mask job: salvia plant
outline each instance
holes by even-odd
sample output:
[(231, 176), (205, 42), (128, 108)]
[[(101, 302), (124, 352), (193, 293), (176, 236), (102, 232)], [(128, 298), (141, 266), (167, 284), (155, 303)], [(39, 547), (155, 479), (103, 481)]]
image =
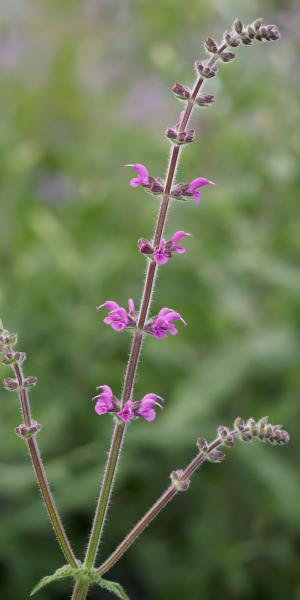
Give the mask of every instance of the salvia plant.
[(221, 64), (234, 61), (237, 46), (279, 40), (280, 34), (275, 25), (263, 25), (261, 18), (246, 27), (238, 18), (233, 24), (232, 30), (226, 31), (220, 45), (210, 36), (203, 43), (209, 57), (195, 63), (196, 79), (193, 88), (177, 83), (172, 88), (173, 93), (181, 102), (183, 107), (177, 123), (167, 128), (165, 134), (172, 145), (165, 179), (150, 175), (147, 168), (139, 163), (125, 165), (134, 170), (134, 176), (130, 181), (131, 187), (142, 187), (149, 193), (160, 198), (157, 220), (152, 239), (139, 238), (137, 246), (147, 261), (146, 276), (139, 311), (131, 298), (127, 307), (120, 306), (115, 300), (107, 300), (97, 307), (101, 314), (106, 311), (103, 321), (115, 331), (130, 330), (132, 334), (130, 354), (121, 395), (117, 396), (107, 383), (98, 386), (93, 399), (96, 415), (112, 414), (113, 420), (113, 433), (85, 557), (83, 562), (75, 556), (57, 510), (38, 448), (37, 435), (41, 430), (41, 425), (32, 417), (29, 399), (29, 389), (37, 384), (37, 377), (25, 375), (22, 368), (27, 355), (15, 349), (17, 342), (17, 335), (6, 330), (0, 321), (0, 341), (1, 363), (11, 368), (13, 376), (4, 378), (5, 390), (18, 392), (24, 422), (15, 429), (17, 435), (25, 441), (30, 455), (42, 496), (59, 543), (67, 563), (51, 575), (43, 578), (32, 591), (32, 595), (49, 583), (62, 578), (70, 578), (74, 580), (72, 600), (84, 600), (91, 585), (96, 584), (122, 599), (129, 598), (119, 583), (110, 581), (106, 576), (108, 572), (165, 506), (180, 492), (188, 490), (191, 477), (204, 462), (221, 463), (225, 457), (221, 448), (234, 446), (237, 439), (247, 443), (257, 440), (275, 445), (282, 445), (288, 443), (289, 435), (280, 425), (272, 425), (265, 416), (257, 421), (251, 418), (245, 421), (238, 416), (232, 427), (219, 426), (214, 440), (210, 442), (201, 437), (196, 440), (196, 454), (187, 466), (172, 471), (169, 486), (112, 553), (99, 567), (96, 561), (121, 450), (129, 422), (141, 419), (151, 422), (164, 407), (164, 399), (157, 393), (147, 392), (141, 399), (134, 396), (134, 384), (143, 340), (146, 335), (154, 336), (157, 340), (177, 334), (176, 326), (187, 323), (175, 308), (164, 307), (155, 315), (149, 315), (157, 270), (177, 254), (185, 254), (186, 248), (181, 244), (192, 235), (184, 230), (176, 231), (169, 239), (165, 239), (164, 234), (169, 204), (175, 200), (184, 201), (192, 200), (199, 205), (201, 188), (213, 184), (209, 179), (198, 176), (190, 182), (175, 182), (178, 160), (184, 146), (193, 142), (195, 138), (195, 130), (188, 125), (194, 107), (206, 107), (214, 102), (214, 96), (201, 91), (209, 78), (215, 77)]

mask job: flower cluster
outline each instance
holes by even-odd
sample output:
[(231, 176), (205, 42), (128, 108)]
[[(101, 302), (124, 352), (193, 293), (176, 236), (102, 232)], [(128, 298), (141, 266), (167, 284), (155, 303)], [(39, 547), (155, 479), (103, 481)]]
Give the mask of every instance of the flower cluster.
[(145, 327), (145, 331), (151, 334), (158, 339), (166, 338), (167, 333), (170, 333), (170, 335), (176, 335), (178, 332), (175, 326), (174, 327), (174, 322), (181, 320), (186, 326), (186, 323), (179, 313), (173, 310), (166, 307), (166, 308), (161, 309), (159, 313), (148, 322)]
[(191, 237), (192, 234), (186, 232), (182, 230), (179, 230), (174, 233), (170, 240), (166, 241), (165, 239), (162, 239), (158, 246), (154, 249), (153, 242), (142, 238), (138, 240), (138, 247), (141, 253), (150, 256), (152, 256), (154, 261), (159, 265), (166, 264), (172, 257), (174, 253), (182, 254), (186, 252), (186, 248), (178, 244), (184, 237)]
[(104, 323), (111, 326), (115, 331), (120, 331), (126, 328), (131, 328), (135, 327), (137, 318), (136, 315), (134, 302), (131, 298), (128, 301), (128, 311), (124, 308), (119, 306), (115, 301), (109, 300), (98, 306), (97, 309), (98, 310), (104, 307), (108, 309), (108, 314), (103, 320)]
[[(128, 300), (129, 309), (127, 312), (125, 308), (119, 306), (116, 302), (110, 300), (97, 307), (98, 310), (104, 307), (108, 309), (108, 315), (103, 320), (104, 323), (109, 325), (116, 331), (137, 327), (137, 317), (134, 306), (133, 299)], [(177, 330), (174, 325), (174, 321), (181, 320), (186, 325), (184, 320), (179, 313), (169, 308), (166, 307), (161, 309), (159, 313), (147, 322), (144, 327), (143, 331), (152, 335), (158, 339), (165, 338), (168, 332), (172, 335), (177, 335)]]
[[(150, 192), (154, 194), (161, 194), (164, 189), (164, 183), (162, 179), (150, 177), (147, 168), (141, 164), (138, 163), (132, 164), (125, 165), (132, 167), (136, 171), (137, 176), (130, 180), (130, 185), (133, 187), (141, 186), (145, 188)], [(188, 197), (193, 197), (196, 204), (199, 204), (201, 199), (199, 190), (200, 188), (209, 184), (214, 185), (214, 182), (202, 177), (199, 177), (186, 184), (184, 183), (179, 183), (173, 187), (170, 193), (171, 198), (183, 200)], [(186, 143), (193, 140), (190, 138), (192, 129), (187, 132), (183, 132), (187, 136), (185, 141), (177, 142), (175, 143)], [(182, 135), (177, 130), (176, 136)], [(171, 131), (171, 129), (166, 131)]]
[(155, 407), (162, 408), (163, 399), (159, 396), (157, 394), (151, 393), (146, 394), (141, 400), (137, 401), (129, 400), (122, 406), (120, 401), (116, 397), (109, 386), (105, 385), (96, 388), (97, 391), (102, 389), (102, 391), (92, 398), (96, 402), (95, 407), (95, 411), (99, 416), (107, 413), (111, 413), (118, 417), (122, 422), (126, 423), (134, 419), (141, 417), (150, 422), (156, 418), (156, 414)]

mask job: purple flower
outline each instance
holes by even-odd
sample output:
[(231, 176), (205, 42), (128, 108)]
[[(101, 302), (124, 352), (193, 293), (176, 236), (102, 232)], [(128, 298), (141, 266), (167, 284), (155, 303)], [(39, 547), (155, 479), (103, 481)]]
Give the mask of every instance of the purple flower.
[(175, 335), (178, 333), (177, 330), (173, 324), (175, 321), (180, 320), (185, 324), (185, 322), (179, 313), (166, 307), (161, 309), (157, 316), (155, 316), (151, 322), (147, 324), (145, 330), (152, 334), (152, 335), (158, 339), (165, 338), (168, 331), (171, 335)]
[(196, 178), (196, 179), (192, 181), (189, 185), (186, 195), (193, 196), (196, 204), (199, 204), (201, 200), (200, 191), (199, 193), (198, 189), (206, 185), (210, 184), (215, 185), (214, 182), (211, 181), (205, 178)]
[(138, 163), (134, 164), (129, 164), (124, 166), (128, 166), (131, 167), (136, 171), (137, 175), (138, 176), (130, 180), (130, 186), (132, 187), (136, 187), (140, 185), (144, 187), (148, 187), (150, 183), (149, 180), (149, 174), (147, 169), (144, 165)]
[(113, 410), (114, 406), (114, 396), (112, 391), (110, 387), (106, 385), (96, 387), (97, 391), (101, 389), (104, 391), (93, 397), (93, 400), (97, 400), (95, 407), (95, 412), (100, 415), (104, 414)]
[(111, 326), (114, 330), (119, 331), (123, 330), (127, 327), (134, 327), (136, 323), (136, 315), (135, 311), (134, 302), (132, 299), (128, 299), (128, 305), (129, 309), (127, 312), (125, 308), (119, 306), (116, 302), (110, 300), (97, 307), (97, 309), (101, 309), (103, 307), (107, 308), (109, 312), (107, 316), (103, 320), (103, 322)]
[(122, 409), (117, 414), (118, 417), (125, 423), (126, 423), (135, 418), (135, 414), (133, 409), (134, 407), (134, 403), (130, 400), (128, 400), (124, 405)]
[(173, 234), (172, 238), (168, 241), (162, 240), (161, 241), (158, 247), (153, 254), (154, 261), (158, 264), (163, 264), (167, 263), (172, 256), (174, 252), (181, 254), (185, 253), (186, 249), (182, 246), (178, 245), (178, 242), (182, 239), (187, 236), (191, 236), (192, 235), (184, 231), (178, 231)]
[(139, 407), (137, 411), (137, 415), (141, 416), (147, 421), (152, 422), (156, 417), (156, 413), (154, 407), (158, 406), (162, 409), (161, 404), (156, 400), (158, 399), (162, 400), (161, 396), (151, 393), (147, 393), (142, 399), (139, 404)]

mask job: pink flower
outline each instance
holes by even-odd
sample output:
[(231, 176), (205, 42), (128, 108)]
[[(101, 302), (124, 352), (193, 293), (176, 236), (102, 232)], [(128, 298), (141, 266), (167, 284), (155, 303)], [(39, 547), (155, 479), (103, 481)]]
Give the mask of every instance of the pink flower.
[(95, 407), (95, 412), (100, 415), (104, 414), (113, 410), (114, 406), (114, 396), (112, 391), (110, 387), (106, 385), (96, 387), (97, 391), (101, 389), (104, 391), (99, 394), (93, 397), (93, 400), (97, 400)]
[(181, 254), (185, 253), (186, 249), (182, 246), (178, 245), (177, 241), (178, 243), (182, 239), (187, 236), (192, 236), (188, 233), (183, 231), (178, 231), (173, 234), (172, 238), (168, 241), (162, 240), (161, 241), (157, 249), (154, 251), (153, 256), (154, 259), (157, 264), (163, 264), (167, 263), (172, 256), (174, 252)]
[(157, 316), (155, 316), (151, 322), (147, 324), (145, 330), (152, 334), (152, 335), (158, 339), (165, 338), (168, 331), (171, 335), (175, 335), (178, 333), (177, 330), (173, 324), (175, 321), (180, 320), (185, 324), (185, 322), (179, 313), (166, 307), (161, 309)]
[(138, 176), (130, 180), (130, 186), (132, 187), (136, 187), (140, 185), (144, 187), (148, 187), (150, 183), (149, 182), (149, 174), (147, 169), (144, 165), (138, 163), (134, 164), (129, 164), (124, 166), (128, 166), (131, 167), (136, 171), (137, 175)]
[(162, 400), (161, 396), (151, 393), (145, 395), (139, 403), (139, 407), (137, 411), (137, 415), (141, 416), (147, 421), (153, 421), (156, 417), (156, 413), (154, 407), (158, 406), (162, 409), (161, 404), (156, 400), (158, 399)]
[(103, 320), (104, 323), (110, 325), (115, 331), (120, 331), (128, 327), (134, 327), (136, 323), (136, 315), (135, 311), (134, 302), (132, 299), (128, 299), (128, 306), (129, 308), (128, 313), (125, 308), (121, 307), (115, 302), (111, 300), (107, 301), (101, 305), (96, 308), (100, 309), (103, 307), (107, 308), (109, 312), (107, 316)]
[(130, 400), (128, 400), (124, 405), (122, 409), (117, 414), (118, 417), (125, 423), (126, 423), (135, 418), (135, 414), (133, 409), (134, 407), (134, 403)]
[(216, 185), (211, 181), (205, 178), (196, 178), (196, 179), (192, 181), (189, 185), (186, 195), (193, 196), (194, 196), (194, 200), (196, 204), (199, 204), (201, 200), (200, 191), (199, 193), (198, 189), (208, 184)]

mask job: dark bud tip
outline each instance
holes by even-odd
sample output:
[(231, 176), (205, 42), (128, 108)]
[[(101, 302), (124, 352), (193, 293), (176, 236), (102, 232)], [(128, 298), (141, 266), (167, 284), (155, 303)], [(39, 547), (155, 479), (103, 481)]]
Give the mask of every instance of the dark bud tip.
[(207, 452), (208, 448), (208, 444), (206, 439), (202, 437), (198, 437), (196, 443), (197, 446), (199, 450), (203, 452)]
[(167, 128), (165, 131), (165, 133), (166, 137), (172, 140), (176, 140), (177, 138), (177, 131), (175, 129), (171, 128)]
[(213, 463), (219, 463), (223, 461), (225, 459), (226, 455), (222, 452), (218, 450), (212, 450), (207, 456), (207, 460), (208, 460)]
[(220, 58), (221, 58), (223, 62), (227, 63), (230, 62), (235, 59), (236, 55), (232, 52), (227, 52), (225, 51), (221, 53)]
[(249, 39), (254, 39), (256, 34), (256, 33), (253, 27), (249, 26), (248, 26), (247, 30), (248, 36), (251, 38)]
[(253, 23), (253, 27), (256, 32), (259, 31), (260, 28), (262, 24), (263, 20), (262, 18), (260, 18), (256, 19)]
[(218, 51), (218, 47), (216, 41), (211, 37), (207, 37), (204, 43), (204, 46), (207, 51), (211, 53), (216, 54)]
[(195, 64), (195, 66), (200, 75), (205, 78), (211, 78), (215, 76), (216, 72), (216, 70), (207, 66), (207, 65), (200, 61), (196, 61)]
[(242, 43), (245, 45), (251, 45), (252, 43), (252, 42), (251, 38), (247, 35), (243, 35), (241, 39), (242, 39)]
[(206, 106), (214, 102), (215, 100), (215, 96), (207, 94), (202, 94), (204, 95), (199, 95), (196, 100), (196, 104), (199, 106)]
[(243, 31), (243, 24), (241, 20), (240, 19), (236, 19), (233, 24), (233, 28), (235, 29), (236, 33), (241, 34)]
[(224, 40), (228, 46), (233, 47), (237, 47), (240, 45), (240, 41), (239, 38), (235, 37), (235, 35), (230, 32), (226, 31), (224, 33)]
[(25, 377), (24, 383), (24, 387), (31, 387), (36, 385), (38, 381), (38, 378), (35, 376), (30, 376), (26, 378)]
[(18, 389), (18, 381), (14, 379), (10, 378), (4, 378), (3, 380), (3, 384), (4, 388), (8, 391), (14, 391), (14, 390)]
[(139, 250), (142, 254), (150, 255), (152, 254), (154, 250), (149, 240), (142, 238), (140, 238), (137, 243)]
[(172, 90), (176, 97), (183, 100), (187, 100), (190, 98), (191, 94), (191, 93), (188, 87), (183, 85), (179, 83), (175, 83), (172, 88)]

